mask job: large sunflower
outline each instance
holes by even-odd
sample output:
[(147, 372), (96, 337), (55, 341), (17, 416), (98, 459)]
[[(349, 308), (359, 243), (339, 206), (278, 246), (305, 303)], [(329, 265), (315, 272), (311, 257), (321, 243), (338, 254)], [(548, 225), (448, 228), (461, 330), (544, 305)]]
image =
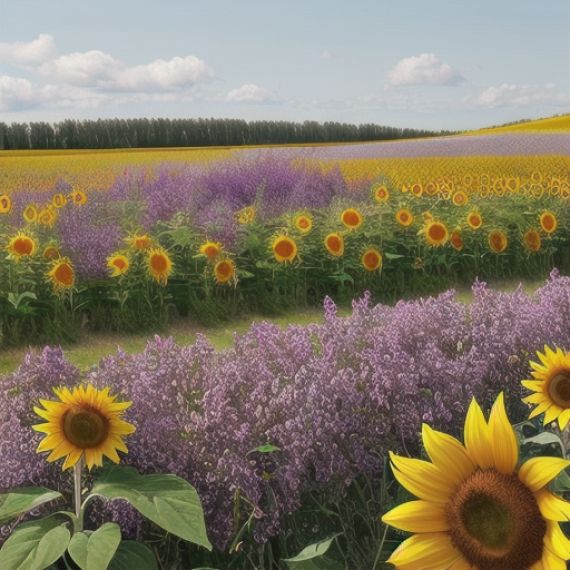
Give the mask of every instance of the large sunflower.
[(18, 232), (15, 236), (11, 238), (8, 244), (7, 249), (10, 255), (19, 260), (24, 257), (29, 257), (33, 255), (37, 248), (36, 241), (30, 236), (22, 232)]
[(212, 260), (218, 256), (221, 252), (222, 248), (221, 243), (207, 240), (207, 241), (200, 245), (199, 252), (204, 255), (210, 260)]
[(281, 263), (292, 262), (297, 255), (298, 249), (295, 240), (288, 236), (283, 234), (278, 234), (273, 240), (271, 247), (276, 261)]
[(570, 503), (552, 494), (546, 487), (570, 462), (556, 457), (533, 457), (517, 469), (519, 456), (516, 435), (507, 417), (502, 393), (493, 404), (488, 423), (476, 401), (472, 401), (465, 420), (464, 437), (465, 445), (447, 434), (435, 431), (424, 423), (422, 430), (423, 443), (431, 462), (391, 454), (392, 469), (397, 480), (419, 499), (399, 505), (381, 518), (385, 523), (416, 534), (405, 540), (394, 552), (388, 561), (401, 570), (566, 570), (565, 560), (570, 559), (570, 543), (557, 522), (570, 520)]
[(226, 283), (235, 278), (236, 268), (234, 262), (230, 259), (226, 258), (219, 261), (215, 264), (214, 269), (214, 276), (218, 284), (222, 284)]
[(329, 254), (335, 257), (341, 257), (344, 253), (344, 239), (342, 234), (338, 233), (330, 233), (325, 237), (324, 242), (325, 247)]
[(72, 467), (84, 457), (88, 470), (95, 466), (102, 466), (103, 455), (116, 463), (120, 461), (117, 450), (127, 453), (127, 448), (122, 440), (123, 436), (131, 434), (135, 431), (135, 427), (122, 419), (122, 412), (131, 406), (131, 402), (116, 402), (116, 397), (109, 394), (110, 388), (99, 390), (90, 385), (77, 387), (71, 390), (65, 387), (53, 390), (60, 401), (39, 400), (43, 408), (34, 407), (35, 413), (48, 422), (32, 426), (34, 430), (47, 434), (36, 450), (40, 452), (52, 451), (46, 460), (52, 462), (64, 457), (63, 470)]
[(147, 264), (149, 275), (157, 282), (162, 285), (166, 285), (169, 277), (173, 269), (173, 263), (167, 251), (161, 247), (155, 247), (148, 252)]
[(558, 223), (557, 219), (554, 213), (548, 211), (544, 211), (540, 216), (539, 221), (543, 231), (549, 234), (553, 233), (557, 229)]
[(67, 257), (62, 257), (55, 260), (46, 275), (47, 279), (52, 283), (53, 288), (56, 293), (70, 289), (75, 285), (75, 271), (70, 259)]
[(343, 210), (340, 217), (342, 223), (347, 229), (352, 230), (359, 228), (363, 222), (363, 217), (361, 213), (357, 209), (353, 208), (348, 208)]
[(2, 194), (1, 196), (0, 194), (0, 214), (6, 214), (10, 213), (12, 206), (12, 202), (10, 197), (6, 194)]
[(531, 404), (536, 404), (529, 417), (533, 418), (544, 412), (544, 424), (549, 423), (557, 419), (561, 430), (565, 429), (570, 419), (570, 352), (558, 348), (554, 350), (545, 345), (544, 353), (536, 352), (540, 362), (531, 361), (530, 365), (533, 370), (531, 379), (521, 381), (523, 386), (535, 392), (522, 401)]
[(130, 262), (129, 258), (125, 255), (120, 253), (115, 253), (107, 258), (107, 266), (110, 271), (111, 277), (118, 277), (124, 274), (129, 270), (130, 266)]
[(436, 221), (431, 221), (424, 227), (421, 233), (424, 233), (425, 240), (428, 245), (434, 247), (439, 247), (444, 245), (448, 241), (449, 237), (449, 233), (447, 227), (442, 222)]

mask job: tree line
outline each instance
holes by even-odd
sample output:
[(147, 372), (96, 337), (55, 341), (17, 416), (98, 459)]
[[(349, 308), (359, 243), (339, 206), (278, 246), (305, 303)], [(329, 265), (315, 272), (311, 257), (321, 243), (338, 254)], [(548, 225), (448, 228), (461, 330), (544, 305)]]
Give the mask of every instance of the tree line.
[(451, 131), (433, 131), (365, 124), (356, 125), (347, 123), (306, 121), (302, 123), (287, 121), (248, 121), (236, 119), (217, 119), (213, 118), (183, 119), (153, 118), (80, 120), (67, 119), (56, 123), (41, 122), (15, 123), (8, 124), (0, 122), (0, 150), (39, 149), (91, 149), (124, 148), (227, 146), (273, 144), (348, 142), (402, 139), (452, 134)]

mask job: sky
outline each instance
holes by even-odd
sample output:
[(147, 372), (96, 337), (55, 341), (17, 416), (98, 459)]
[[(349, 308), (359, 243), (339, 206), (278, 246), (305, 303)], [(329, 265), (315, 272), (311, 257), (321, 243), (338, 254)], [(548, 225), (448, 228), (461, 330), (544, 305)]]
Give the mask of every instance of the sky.
[(0, 122), (123, 117), (227, 117), (254, 120), (336, 121), (431, 129), (467, 129), (570, 112), (570, 2), (566, 0), (301, 0), (136, 0), (0, 0)]

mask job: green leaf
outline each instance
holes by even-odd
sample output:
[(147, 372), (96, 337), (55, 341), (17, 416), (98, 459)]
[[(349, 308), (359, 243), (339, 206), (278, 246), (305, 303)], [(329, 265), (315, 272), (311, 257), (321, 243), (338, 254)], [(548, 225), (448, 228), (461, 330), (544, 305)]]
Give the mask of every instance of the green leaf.
[(93, 487), (92, 493), (111, 499), (124, 499), (128, 501), (144, 516), (167, 531), (183, 539), (211, 550), (212, 546), (207, 537), (203, 511), (199, 496), (194, 488), (186, 481), (172, 474), (140, 475), (133, 467), (119, 466), (113, 466), (104, 472), (102, 476)]
[(4, 544), (0, 552), (0, 569), (5, 570), (42, 570), (47, 568), (61, 557), (67, 549), (70, 539), (70, 531), (54, 516), (29, 522), (18, 526)]
[(299, 554), (292, 558), (284, 559), (290, 568), (306, 570), (318, 567), (313, 564), (297, 564), (300, 563), (304, 563), (323, 556), (329, 549), (335, 539), (341, 533), (337, 533), (331, 537), (305, 547)]
[(121, 541), (121, 536), (120, 527), (114, 523), (105, 523), (98, 529), (89, 535), (83, 532), (76, 533), (72, 538), (68, 548), (70, 556), (79, 567), (83, 570), (106, 570), (108, 567)]
[(265, 444), (255, 448), (248, 452), (247, 456), (248, 455), (255, 452), (264, 453), (270, 453), (282, 450), (278, 447), (271, 444)]
[(4, 494), (0, 494), (0, 523), (3, 523), (35, 508), (42, 504), (56, 499), (62, 496), (59, 492), (50, 490), (42, 487), (21, 487)]
[(155, 557), (151, 550), (144, 544), (133, 541), (122, 541), (107, 570), (158, 570), (158, 568)]
[(391, 253), (389, 252), (385, 252), (384, 254), (383, 252), (384, 258), (392, 260), (397, 259), (405, 257), (404, 255)]

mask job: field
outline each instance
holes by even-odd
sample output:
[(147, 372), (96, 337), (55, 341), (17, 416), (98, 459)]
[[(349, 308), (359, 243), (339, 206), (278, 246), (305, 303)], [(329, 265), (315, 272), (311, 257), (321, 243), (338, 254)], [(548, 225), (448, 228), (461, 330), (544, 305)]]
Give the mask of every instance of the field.
[[(565, 467), (564, 431), (570, 411), (570, 325), (570, 132), (568, 116), (449, 137), (347, 145), (107, 151), (7, 152), (0, 154), (0, 373), (0, 489), (12, 489), (31, 484), (62, 491), (64, 497), (40, 493), (37, 503), (16, 493), (0, 505), (1, 539), (10, 548), (11, 517), (48, 511), (47, 502), (77, 503), (77, 492), (58, 459), (98, 466), (106, 455), (122, 461), (142, 474), (157, 476), (154, 488), (130, 471), (96, 470), (82, 481), (100, 497), (86, 500), (75, 523), (96, 529), (106, 519), (118, 523), (123, 537), (138, 540), (140, 559), (159, 559), (162, 568), (297, 570), (440, 569), (467, 567), (441, 542), (450, 525), (441, 505), (453, 490), (490, 476), (489, 488), (524, 494), (537, 509), (518, 518), (544, 524), (544, 558), (533, 570), (561, 567), (570, 551), (562, 529), (570, 518), (569, 503), (552, 495), (569, 493), (567, 476), (546, 487)], [(111, 449), (89, 444), (82, 458), (54, 442), (76, 416), (84, 423), (81, 437), (89, 438), (100, 419), (113, 437)], [(46, 421), (44, 444), (32, 429), (36, 413)], [(528, 390), (537, 392), (529, 400), (547, 418), (529, 419)], [(133, 489), (152, 497), (156, 508), (137, 502)], [(484, 502), (472, 521), (495, 516)], [(415, 552), (424, 557), (420, 566), (406, 558)], [(101, 497), (128, 499), (134, 504), (101, 501)], [(133, 406), (110, 399), (107, 388)], [(36, 452), (52, 449), (51, 463)], [(549, 389), (556, 404), (542, 403)], [(47, 522), (49, 533), (64, 528)], [(458, 514), (473, 507), (467, 499)], [(164, 472), (180, 478), (159, 479)]]

